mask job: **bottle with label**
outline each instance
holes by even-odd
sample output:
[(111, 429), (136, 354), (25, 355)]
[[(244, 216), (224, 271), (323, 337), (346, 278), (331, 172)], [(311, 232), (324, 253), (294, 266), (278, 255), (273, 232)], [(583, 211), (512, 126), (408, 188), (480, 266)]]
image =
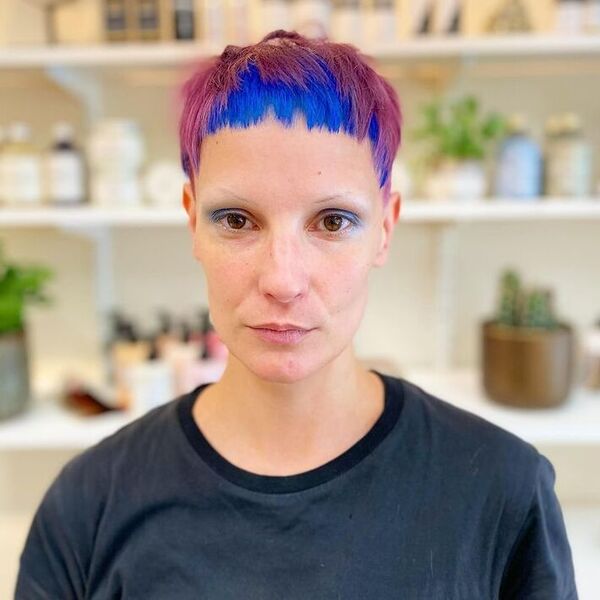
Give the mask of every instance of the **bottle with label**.
[(496, 197), (507, 198), (528, 198), (532, 199), (539, 198), (542, 193), (542, 152), (538, 143), (528, 135), (528, 124), (524, 115), (514, 114), (508, 119), (507, 128), (507, 136), (501, 144), (499, 149), (494, 192)]
[(129, 405), (129, 409), (133, 417), (138, 417), (172, 399), (176, 393), (173, 369), (168, 362), (160, 358), (155, 339), (151, 337), (146, 340), (149, 348), (149, 354), (146, 360), (132, 363), (125, 368), (125, 376), (131, 397)]
[(53, 145), (44, 158), (44, 171), (46, 198), (48, 203), (58, 205), (81, 205), (85, 200), (85, 185), (84, 162), (81, 152), (75, 146), (73, 140), (73, 129), (70, 124), (62, 122), (55, 124), (53, 132)]
[(193, 40), (195, 36), (194, 0), (173, 0), (173, 12), (174, 34), (175, 39), (180, 40)]
[(21, 122), (15, 122), (8, 128), (7, 142), (4, 146), (1, 163), (2, 173), (0, 177), (2, 183), (4, 203), (17, 206), (39, 206), (42, 201), (42, 182), (40, 154), (30, 141), (31, 133), (28, 125)]
[(546, 195), (554, 197), (584, 197), (590, 195), (592, 182), (592, 152), (590, 144), (583, 136), (581, 118), (575, 113), (566, 113), (550, 119), (547, 125), (546, 163), (545, 180)]

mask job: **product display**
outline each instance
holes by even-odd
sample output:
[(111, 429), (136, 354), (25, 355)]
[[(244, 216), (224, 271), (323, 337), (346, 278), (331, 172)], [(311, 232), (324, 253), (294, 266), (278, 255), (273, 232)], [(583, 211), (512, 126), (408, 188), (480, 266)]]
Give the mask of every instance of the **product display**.
[(149, 205), (156, 207), (180, 207), (181, 201), (182, 187), (187, 179), (180, 165), (174, 161), (163, 160), (155, 162), (149, 165), (145, 171), (143, 178), (144, 193)]
[(538, 143), (527, 134), (528, 124), (525, 117), (520, 114), (514, 114), (509, 118), (507, 126), (508, 130), (508, 135), (502, 142), (498, 153), (495, 178), (494, 193), (496, 197), (513, 198), (538, 198), (542, 193), (542, 153)]
[(229, 352), (211, 324), (208, 309), (202, 309), (195, 325), (191, 326), (186, 319), (180, 320), (178, 328), (174, 324), (174, 319), (169, 311), (163, 310), (158, 311), (159, 326), (152, 334), (141, 336), (136, 325), (120, 311), (113, 311), (111, 315), (111, 332), (106, 344), (107, 368), (107, 378), (113, 389), (112, 406), (139, 415), (167, 400), (174, 395), (180, 394), (201, 383), (218, 380), (225, 369)]
[(546, 124), (545, 173), (545, 195), (556, 197), (584, 197), (590, 195), (592, 188), (592, 150), (582, 131), (582, 123), (580, 117), (572, 112), (551, 117)]
[(86, 200), (84, 159), (81, 153), (75, 146), (73, 140), (73, 127), (67, 123), (57, 123), (54, 127), (54, 142), (50, 151), (45, 155), (43, 164), (44, 168), (45, 194), (48, 204), (65, 205), (76, 205), (81, 204)]
[(134, 121), (122, 119), (109, 119), (98, 122), (93, 128), (88, 143), (88, 159), (90, 167), (91, 188), (91, 202), (96, 205), (108, 207), (113, 206), (139, 206), (142, 202), (141, 185), (139, 173), (144, 159), (145, 151), (143, 138), (138, 124)]
[(8, 127), (5, 140), (0, 157), (0, 200), (4, 205), (21, 206), (35, 206), (40, 204), (43, 198), (41, 157), (39, 152), (31, 142), (31, 128), (24, 122), (15, 122)]

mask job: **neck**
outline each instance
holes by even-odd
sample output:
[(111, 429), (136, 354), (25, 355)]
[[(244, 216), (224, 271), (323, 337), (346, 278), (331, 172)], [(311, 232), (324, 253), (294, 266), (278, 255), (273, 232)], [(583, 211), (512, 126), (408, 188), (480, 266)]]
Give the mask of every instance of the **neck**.
[(194, 407), (194, 418), (211, 445), (230, 462), (252, 472), (263, 474), (291, 474), (305, 471), (325, 463), (339, 455), (367, 433), (383, 410), (383, 386), (378, 376), (368, 371), (355, 357), (351, 347), (324, 368), (301, 381), (290, 383), (279, 383), (258, 378), (231, 354), (225, 371), (221, 379), (208, 387)]

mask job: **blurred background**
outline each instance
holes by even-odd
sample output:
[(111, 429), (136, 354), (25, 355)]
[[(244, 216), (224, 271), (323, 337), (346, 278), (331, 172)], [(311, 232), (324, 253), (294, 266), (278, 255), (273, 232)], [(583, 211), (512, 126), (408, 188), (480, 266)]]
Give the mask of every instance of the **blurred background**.
[(372, 272), (369, 306), (354, 343), (364, 364), (413, 381), (435, 395), (486, 418), (535, 445), (556, 466), (556, 486), (572, 546), (581, 599), (598, 598), (600, 552), (600, 184), (600, 0), (0, 0), (0, 554), (4, 575), (0, 580), (0, 598), (12, 597), (19, 556), (34, 512), (50, 482), (70, 458), (148, 410), (204, 382), (220, 378), (228, 353), (211, 324), (203, 273), (193, 259), (181, 196), (182, 177), (176, 127), (179, 105), (177, 88), (200, 57), (221, 53), (226, 44), (246, 45), (279, 28), (350, 43), (373, 58), (376, 68), (398, 89), (404, 117), (402, 145), (393, 169), (393, 187), (403, 194), (402, 212), (387, 265)]

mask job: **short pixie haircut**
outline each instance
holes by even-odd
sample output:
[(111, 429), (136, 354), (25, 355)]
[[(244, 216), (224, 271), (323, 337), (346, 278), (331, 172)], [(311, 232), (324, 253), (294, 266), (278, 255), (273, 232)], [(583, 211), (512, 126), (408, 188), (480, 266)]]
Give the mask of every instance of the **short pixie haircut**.
[(203, 60), (182, 87), (183, 108), (180, 116), (179, 130), (182, 167), (194, 187), (194, 175), (199, 171), (200, 148), (204, 138), (224, 127), (245, 128), (263, 121), (271, 109), (276, 119), (286, 126), (292, 126), (297, 111), (304, 115), (308, 129), (325, 127), (332, 132), (342, 131), (362, 141), (368, 132), (371, 143), (371, 152), (385, 206), (388, 202), (391, 188), (391, 168), (400, 144), (402, 115), (398, 97), (391, 84), (374, 70), (372, 59), (350, 44), (332, 42), (326, 39), (309, 39), (296, 32), (281, 30), (270, 32), (258, 43), (244, 47), (228, 45), (220, 55)]

